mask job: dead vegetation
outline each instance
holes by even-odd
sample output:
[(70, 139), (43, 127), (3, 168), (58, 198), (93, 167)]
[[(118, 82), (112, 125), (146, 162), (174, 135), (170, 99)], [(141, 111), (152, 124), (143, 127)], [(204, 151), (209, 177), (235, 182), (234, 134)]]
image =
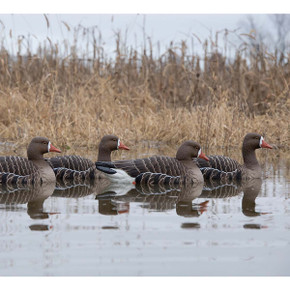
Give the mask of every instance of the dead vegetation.
[[(66, 43), (67, 51), (61, 53), (59, 44), (50, 41), (48, 45), (40, 45), (36, 53), (32, 53), (28, 44), (23, 52), (22, 43), (25, 39), (20, 40), (18, 53), (16, 57), (10, 54), (2, 43), (0, 54), (0, 137), (2, 141), (11, 141), (21, 144), (27, 144), (32, 137), (38, 135), (48, 136), (58, 146), (71, 147), (78, 146), (95, 147), (103, 135), (113, 133), (121, 137), (127, 145), (132, 145), (145, 140), (160, 141), (170, 144), (178, 144), (187, 139), (193, 139), (205, 146), (239, 147), (246, 132), (259, 132), (267, 137), (268, 141), (282, 147), (289, 147), (289, 95), (290, 73), (289, 55), (281, 57), (278, 53), (271, 54), (265, 49), (253, 52), (251, 46), (236, 50), (233, 59), (223, 56), (206, 41), (204, 45), (204, 54), (200, 56), (190, 54), (186, 43), (172, 45), (161, 55), (155, 58), (150, 41), (148, 47), (140, 51), (121, 45), (120, 36), (116, 34), (116, 53), (113, 58), (106, 57), (99, 40), (89, 41), (83, 45), (91, 52), (90, 56), (77, 54), (77, 48), (81, 45), (76, 38), (72, 46)], [(85, 33), (93, 33), (89, 29)]]

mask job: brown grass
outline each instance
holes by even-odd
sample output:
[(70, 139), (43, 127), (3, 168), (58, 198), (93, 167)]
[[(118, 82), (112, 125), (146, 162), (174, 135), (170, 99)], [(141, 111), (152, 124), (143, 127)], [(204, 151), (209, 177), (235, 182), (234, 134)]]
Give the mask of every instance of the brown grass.
[(289, 57), (284, 59), (265, 50), (259, 53), (246, 46), (243, 51), (236, 50), (235, 58), (231, 60), (212, 49), (205, 43), (203, 56), (190, 55), (185, 42), (171, 47), (161, 56), (154, 58), (151, 46), (139, 52), (130, 47), (121, 46), (120, 35), (116, 34), (116, 55), (112, 60), (103, 56), (103, 49), (97, 41), (86, 43), (87, 49), (93, 51), (92, 58), (78, 55), (74, 47), (78, 47), (77, 39), (67, 52), (67, 57), (61, 56), (59, 44), (50, 42), (50, 46), (40, 45), (37, 54), (31, 54), (28, 46), (25, 52), (20, 53), (20, 47), (15, 60), (2, 45), (0, 53), (0, 94), (1, 98), (0, 117), (0, 140), (16, 142), (20, 145), (27, 144), (33, 136), (40, 135), (47, 136), (59, 147), (68, 147), (83, 146), (92, 148), (96, 147), (101, 137), (106, 134), (113, 133), (121, 137), (128, 146), (146, 140), (161, 141), (170, 144), (178, 144), (187, 139), (197, 140), (204, 146), (239, 147), (246, 132), (259, 132), (265, 136), (268, 142), (287, 149), (289, 145), (289, 95), (290, 73)]

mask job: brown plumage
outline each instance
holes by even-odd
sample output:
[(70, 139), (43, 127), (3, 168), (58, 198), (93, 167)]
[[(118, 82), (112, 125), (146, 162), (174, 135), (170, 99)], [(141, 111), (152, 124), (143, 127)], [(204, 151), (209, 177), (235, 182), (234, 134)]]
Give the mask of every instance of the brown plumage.
[(227, 182), (233, 180), (248, 179), (257, 178), (261, 178), (262, 174), (262, 170), (256, 157), (255, 150), (260, 148), (264, 148), (273, 149), (270, 145), (266, 143), (261, 135), (256, 133), (248, 133), (244, 138), (242, 149), (244, 164), (242, 165), (235, 160), (225, 156), (215, 155), (209, 155), (209, 161), (205, 161), (197, 158), (197, 165), (201, 170), (205, 179), (219, 179), (223, 180)]
[[(48, 159), (49, 164), (50, 163), (54, 170), (57, 180), (73, 180), (77, 182), (81, 182), (85, 180), (89, 180), (94, 179), (101, 176), (100, 172), (96, 170), (95, 163), (88, 159), (80, 156), (72, 155), (67, 155), (65, 156), (59, 156), (52, 158)], [(117, 136), (111, 135), (105, 135), (101, 140), (99, 146), (98, 157), (98, 161), (111, 161), (111, 152), (118, 149), (125, 150), (130, 150), (122, 143)]]
[(27, 155), (28, 159), (23, 157), (13, 156), (6, 156), (0, 157), (0, 184), (8, 185), (15, 185), (19, 187), (38, 183), (55, 182), (55, 177), (52, 169), (43, 157), (43, 154), (50, 152), (56, 152), (60, 153), (61, 151), (53, 146), (47, 138), (43, 137), (34, 137), (30, 143), (27, 150)]
[(198, 156), (207, 160), (207, 157), (201, 152), (201, 148), (199, 144), (193, 141), (185, 141), (179, 148), (177, 152), (176, 157), (156, 156), (141, 159), (117, 161), (110, 163), (100, 162), (96, 162), (97, 168), (107, 173), (114, 178), (114, 174), (118, 174), (119, 169), (127, 173), (128, 177), (134, 178), (137, 184), (141, 183), (156, 184), (177, 184), (191, 182), (195, 183), (198, 182), (203, 182), (203, 178), (201, 172), (192, 159)]

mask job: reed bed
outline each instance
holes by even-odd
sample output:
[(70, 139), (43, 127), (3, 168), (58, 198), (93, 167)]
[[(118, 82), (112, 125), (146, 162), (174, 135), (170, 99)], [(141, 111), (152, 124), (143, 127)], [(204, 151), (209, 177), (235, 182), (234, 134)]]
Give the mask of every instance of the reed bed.
[[(86, 44), (76, 38), (71, 46), (66, 42), (66, 50), (62, 52), (60, 43), (39, 44), (38, 52), (32, 53), (27, 40), (25, 50), (21, 39), (16, 57), (11, 54), (2, 42), (0, 54), (0, 141), (10, 141), (20, 145), (27, 144), (33, 136), (40, 135), (49, 137), (58, 147), (69, 148), (81, 147), (96, 148), (102, 135), (113, 133), (117, 135), (129, 146), (146, 141), (155, 141), (170, 144), (179, 144), (186, 139), (192, 139), (207, 147), (216, 146), (224, 148), (239, 147), (246, 132), (259, 132), (265, 136), (268, 142), (282, 148), (289, 148), (289, 94), (290, 74), (289, 55), (282, 55), (277, 52), (270, 53), (266, 48), (258, 51), (247, 45), (235, 50), (234, 57), (228, 57), (218, 52), (216, 43), (209, 45), (210, 41), (205, 41), (203, 55), (191, 55), (186, 42), (171, 45), (164, 53), (155, 56), (150, 43), (138, 50), (123, 44), (119, 34), (116, 35), (116, 47), (114, 56), (106, 57), (100, 40), (89, 30), (83, 30), (90, 35)], [(82, 46), (86, 48), (85, 53), (77, 48)]]

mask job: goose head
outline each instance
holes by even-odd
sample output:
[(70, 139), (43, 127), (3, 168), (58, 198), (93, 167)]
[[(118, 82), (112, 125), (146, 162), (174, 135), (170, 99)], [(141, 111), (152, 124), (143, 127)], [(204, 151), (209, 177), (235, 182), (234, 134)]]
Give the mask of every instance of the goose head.
[(27, 151), (27, 155), (29, 160), (43, 159), (43, 154), (50, 152), (54, 152), (61, 153), (61, 151), (52, 145), (48, 138), (44, 137), (36, 137), (32, 139), (28, 147)]
[(189, 140), (189, 141), (184, 142), (179, 148), (177, 152), (176, 157), (179, 160), (191, 160), (194, 158), (201, 158), (207, 160), (205, 161), (209, 161), (208, 157), (202, 152), (200, 144), (194, 141)]
[(272, 149), (274, 148), (264, 141), (264, 137), (257, 133), (248, 133), (244, 138), (243, 144), (243, 148), (250, 150), (255, 150), (261, 148), (265, 148)]

